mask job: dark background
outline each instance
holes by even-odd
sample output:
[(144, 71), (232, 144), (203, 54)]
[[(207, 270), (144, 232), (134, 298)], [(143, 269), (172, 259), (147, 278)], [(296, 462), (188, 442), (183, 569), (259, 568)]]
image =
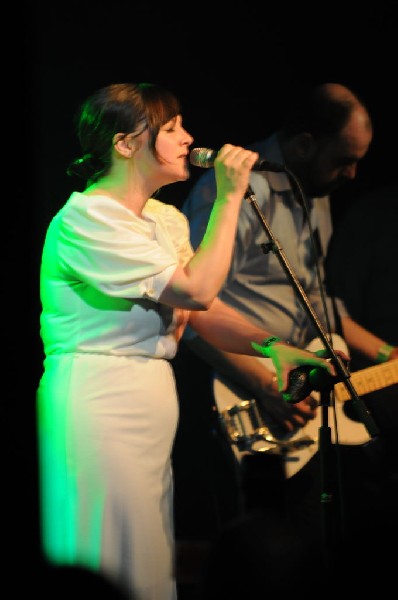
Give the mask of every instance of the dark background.
[[(238, 2), (234, 3), (155, 3), (114, 0), (108, 3), (71, 0), (67, 2), (27, 2), (11, 8), (13, 16), (4, 22), (14, 40), (6, 46), (5, 59), (12, 60), (12, 77), (4, 81), (3, 96), (17, 109), (15, 118), (9, 123), (8, 110), (4, 112), (14, 145), (10, 158), (15, 171), (11, 192), (11, 217), (4, 227), (8, 249), (3, 257), (12, 270), (5, 287), (6, 307), (5, 320), (10, 329), (8, 354), (14, 371), (5, 373), (5, 382), (11, 378), (6, 397), (12, 413), (5, 423), (7, 438), (5, 461), (12, 468), (5, 477), (14, 552), (12, 556), (17, 563), (29, 559), (36, 550), (37, 518), (34, 396), (41, 373), (43, 356), (39, 333), (39, 293), (38, 282), (41, 247), (48, 222), (79, 183), (65, 175), (67, 166), (80, 152), (73, 129), (73, 117), (79, 105), (92, 91), (106, 84), (124, 81), (152, 81), (162, 83), (174, 91), (182, 100), (184, 125), (195, 138), (194, 145), (218, 148), (225, 142), (245, 145), (266, 136), (279, 126), (291, 93), (301, 84), (334, 81), (348, 85), (363, 98), (373, 116), (375, 135), (370, 151), (360, 165), (357, 180), (335, 195), (334, 218), (338, 220), (348, 202), (357, 192), (393, 178), (396, 172), (398, 28), (394, 2), (360, 3), (346, 2), (278, 4)], [(165, 188), (159, 198), (180, 206), (200, 170), (192, 167), (192, 180)]]

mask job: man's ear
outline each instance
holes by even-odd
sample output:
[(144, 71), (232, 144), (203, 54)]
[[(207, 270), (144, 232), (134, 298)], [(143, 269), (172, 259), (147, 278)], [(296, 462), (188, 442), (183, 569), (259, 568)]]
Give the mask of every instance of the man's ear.
[(311, 158), (315, 149), (315, 141), (312, 135), (306, 131), (295, 136), (295, 149), (297, 157), (303, 160)]
[(126, 158), (131, 158), (133, 153), (134, 147), (133, 141), (131, 137), (125, 134), (121, 133), (116, 133), (113, 138), (112, 143), (113, 141), (113, 146), (116, 152), (117, 152), (122, 156)]

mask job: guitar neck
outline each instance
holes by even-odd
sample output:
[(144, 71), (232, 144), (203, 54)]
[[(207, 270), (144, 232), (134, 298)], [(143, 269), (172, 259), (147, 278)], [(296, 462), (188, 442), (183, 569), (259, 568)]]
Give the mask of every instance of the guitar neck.
[[(390, 386), (398, 382), (398, 358), (379, 365), (377, 365), (352, 373), (350, 379), (352, 385), (359, 396)], [(343, 382), (339, 382), (334, 386), (335, 398), (339, 401), (345, 401), (351, 398), (350, 394)]]

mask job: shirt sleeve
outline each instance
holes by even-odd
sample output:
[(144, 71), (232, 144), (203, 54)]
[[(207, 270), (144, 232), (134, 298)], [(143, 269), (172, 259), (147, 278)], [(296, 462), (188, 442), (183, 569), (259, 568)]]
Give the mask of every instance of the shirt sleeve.
[(163, 224), (169, 235), (178, 258), (178, 263), (183, 266), (185, 266), (193, 256), (194, 252), (190, 239), (190, 225), (186, 216), (173, 205), (168, 205), (152, 200), (153, 203), (157, 202), (161, 209), (162, 218)]

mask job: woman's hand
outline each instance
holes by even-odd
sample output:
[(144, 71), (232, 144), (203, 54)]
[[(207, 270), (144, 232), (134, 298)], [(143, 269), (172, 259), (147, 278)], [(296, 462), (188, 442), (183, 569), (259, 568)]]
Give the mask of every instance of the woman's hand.
[(258, 153), (236, 146), (229, 144), (225, 144), (219, 151), (214, 162), (215, 174), (217, 185), (217, 200), (225, 201), (225, 199), (234, 199), (241, 201), (245, 195), (249, 186), (250, 173), (252, 168), (259, 156)]
[[(274, 365), (278, 383), (278, 391), (287, 393), (289, 385), (289, 374), (297, 368), (302, 366), (317, 367), (324, 369), (331, 377), (336, 376), (336, 371), (332, 363), (320, 355), (327, 353), (327, 350), (320, 350), (315, 353), (300, 349), (282, 342), (277, 342), (265, 348), (262, 346), (253, 342), (252, 347), (262, 355), (271, 358)], [(348, 356), (344, 353), (340, 351), (336, 351), (342, 360), (348, 360)], [(285, 394), (285, 399), (288, 400)]]

